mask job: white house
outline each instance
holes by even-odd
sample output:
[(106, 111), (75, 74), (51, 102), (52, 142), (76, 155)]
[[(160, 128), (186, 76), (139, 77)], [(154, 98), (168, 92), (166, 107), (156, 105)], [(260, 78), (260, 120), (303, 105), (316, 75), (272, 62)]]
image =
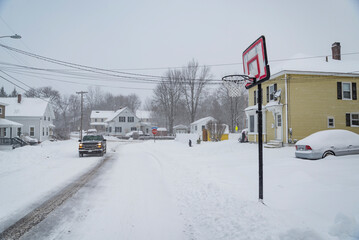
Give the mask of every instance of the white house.
[(19, 126), (16, 131), (16, 135), (19, 136), (22, 134), (38, 139), (41, 142), (45, 140), (49, 139), (49, 136), (53, 135), (53, 130), (55, 127), (53, 121), (55, 117), (54, 112), (50, 103), (48, 99), (30, 98), (24, 98), (20, 95), (16, 98), (0, 98), (0, 102), (7, 104), (6, 108), (6, 112), (5, 119), (19, 123), (23, 125), (20, 129)]
[(188, 127), (184, 125), (180, 125), (182, 124), (178, 125), (177, 125), (173, 127), (173, 133), (176, 134), (183, 134), (188, 133)]
[(104, 122), (107, 123), (107, 131), (106, 131), (109, 135), (118, 136), (125, 136), (127, 132), (128, 133), (132, 131), (139, 131), (141, 126), (140, 119), (131, 111), (130, 111), (128, 107), (125, 107), (113, 113), (111, 117), (110, 117)]
[(16, 136), (19, 136), (19, 131), (21, 134), (21, 128), (23, 125), (19, 123), (11, 121), (7, 119), (5, 119), (6, 110), (6, 106), (8, 106), (8, 104), (0, 102), (0, 144), (7, 143), (6, 139), (8, 140)]
[(199, 134), (197, 135), (202, 136), (203, 129), (206, 129), (206, 126), (208, 122), (213, 121), (217, 121), (216, 119), (210, 116), (198, 120), (190, 124), (190, 133), (195, 134)]
[(116, 111), (106, 111), (94, 110), (91, 112), (90, 119), (90, 125), (99, 132), (105, 132), (108, 124), (105, 122), (111, 117), (112, 117), (115, 112)]

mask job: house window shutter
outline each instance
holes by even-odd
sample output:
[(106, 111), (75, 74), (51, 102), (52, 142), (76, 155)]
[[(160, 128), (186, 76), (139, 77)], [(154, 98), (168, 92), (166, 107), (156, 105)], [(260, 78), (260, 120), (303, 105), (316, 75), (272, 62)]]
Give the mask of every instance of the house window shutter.
[(350, 126), (349, 127), (351, 126), (350, 121), (350, 113), (346, 113), (346, 126)]
[(354, 82), (352, 82), (352, 98), (353, 100), (357, 100), (357, 94), (356, 83)]
[(342, 99), (342, 83), (341, 82), (337, 82), (337, 99)]
[(277, 83), (275, 83), (274, 86), (274, 92), (278, 91), (277, 90)]
[(266, 98), (268, 104), (269, 101), (269, 86), (267, 86), (266, 89)]
[(256, 105), (256, 91), (254, 91), (254, 105)]

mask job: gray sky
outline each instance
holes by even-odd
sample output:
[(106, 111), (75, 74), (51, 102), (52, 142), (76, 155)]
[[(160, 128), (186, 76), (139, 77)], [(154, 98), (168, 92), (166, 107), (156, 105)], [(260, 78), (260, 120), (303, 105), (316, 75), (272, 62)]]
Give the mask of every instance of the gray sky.
[[(23, 37), (20, 41), (7, 38), (0, 39), (2, 44), (40, 55), (69, 62), (109, 69), (133, 69), (179, 67), (186, 65), (191, 59), (195, 59), (201, 64), (211, 65), (241, 62), (242, 52), (261, 35), (266, 35), (268, 60), (292, 58), (298, 52), (314, 56), (331, 55), (331, 43), (341, 42), (342, 53), (359, 52), (359, 0), (308, 0), (294, 1), (282, 0), (268, 1), (262, 0), (240, 1), (224, 0), (220, 1), (206, 0), (145, 1), (85, 0), (63, 0), (59, 1), (37, 0), (0, 0), (0, 36), (18, 33)], [(100, 89), (117, 94), (138, 93), (142, 100), (152, 95), (152, 90), (124, 89), (119, 87), (154, 88), (154, 84), (117, 82), (104, 79), (98, 81), (49, 76), (61, 80), (82, 82), (82, 85), (49, 80), (39, 77), (34, 78), (23, 74), (7, 72), (27, 84), (34, 87), (51, 86), (63, 93), (70, 94), (80, 90), (86, 90), (89, 84), (99, 84), (108, 86)], [(0, 61), (17, 64), (43, 68), (65, 68), (20, 55), (0, 48)], [(224, 75), (243, 72), (241, 64), (211, 67), (212, 76), (219, 79)], [(154, 69), (150, 70), (124, 70), (128, 72), (155, 75), (162, 75), (166, 69)], [(14, 87), (0, 78), (0, 86), (4, 85), (8, 93)], [(351, 57), (351, 59), (359, 60), (359, 54)]]

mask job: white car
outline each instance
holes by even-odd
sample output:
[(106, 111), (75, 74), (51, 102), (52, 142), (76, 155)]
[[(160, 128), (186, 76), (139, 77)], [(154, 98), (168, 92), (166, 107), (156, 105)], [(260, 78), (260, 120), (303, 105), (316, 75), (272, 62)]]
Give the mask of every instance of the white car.
[(297, 142), (295, 146), (296, 146), (295, 156), (299, 158), (310, 159), (317, 159), (324, 158), (329, 155), (334, 155), (336, 156), (352, 154), (359, 154), (359, 135), (350, 131), (344, 130), (323, 130), (315, 133)]

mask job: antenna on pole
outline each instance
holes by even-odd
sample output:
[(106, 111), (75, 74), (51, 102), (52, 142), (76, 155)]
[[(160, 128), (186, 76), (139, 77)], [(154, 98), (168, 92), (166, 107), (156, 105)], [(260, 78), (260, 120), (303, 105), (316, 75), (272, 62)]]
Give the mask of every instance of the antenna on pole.
[(80, 140), (82, 140), (83, 124), (83, 94), (87, 93), (89, 92), (82, 91), (80, 92), (76, 92), (76, 94), (81, 94), (81, 115), (80, 130)]

